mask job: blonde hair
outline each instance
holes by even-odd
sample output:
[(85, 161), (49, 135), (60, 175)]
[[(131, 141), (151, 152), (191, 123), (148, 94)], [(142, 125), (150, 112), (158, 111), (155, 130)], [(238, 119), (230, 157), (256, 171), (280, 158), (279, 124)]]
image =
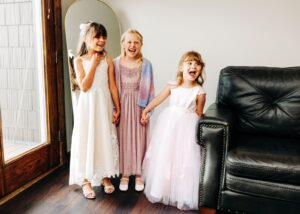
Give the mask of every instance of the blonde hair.
[[(122, 34), (121, 39), (121, 47), (122, 45), (125, 40), (127, 35), (130, 34), (134, 34), (138, 36), (136, 37), (138, 37), (141, 44), (142, 46), (143, 44), (143, 38), (142, 34), (138, 31), (134, 29), (130, 29), (132, 28), (129, 29), (125, 32)], [(121, 57), (125, 57), (126, 55), (126, 53), (124, 49), (122, 47), (121, 52)], [(141, 54), (141, 50), (137, 57), (138, 59), (142, 61), (143, 57), (142, 52)]]
[[(85, 23), (80, 25), (80, 39), (78, 44), (77, 53), (78, 56), (82, 56), (86, 54), (88, 52), (88, 48), (87, 43), (91, 42), (93, 38), (100, 38), (101, 36), (105, 38), (106, 40), (107, 36), (107, 32), (104, 26), (101, 24), (94, 22), (88, 21), (90, 22)], [(103, 53), (105, 56), (106, 51), (104, 49)]]
[(189, 61), (196, 61), (201, 67), (200, 74), (198, 78), (197, 77), (197, 81), (201, 86), (204, 82), (204, 70), (205, 64), (203, 61), (201, 54), (195, 51), (189, 51), (185, 53), (184, 53), (180, 59), (178, 67), (177, 76), (177, 84), (178, 86), (182, 84), (183, 82), (183, 71), (181, 70), (181, 66), (182, 66), (184, 62)]

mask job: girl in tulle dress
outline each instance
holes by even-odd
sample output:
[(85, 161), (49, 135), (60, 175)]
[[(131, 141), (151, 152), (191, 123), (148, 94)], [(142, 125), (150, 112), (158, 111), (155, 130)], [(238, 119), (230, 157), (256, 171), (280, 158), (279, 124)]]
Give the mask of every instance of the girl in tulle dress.
[[(72, 137), (69, 184), (77, 184), (82, 186), (84, 196), (88, 199), (94, 199), (95, 195), (92, 186), (98, 186), (103, 184), (105, 193), (111, 194), (115, 189), (111, 182), (110, 177), (119, 175), (119, 158), (116, 128), (114, 123), (118, 123), (120, 112), (120, 108), (117, 89), (114, 78), (114, 70), (112, 58), (106, 55), (105, 48), (107, 33), (103, 25), (95, 22), (89, 22), (81, 25), (80, 39), (78, 55), (74, 60), (74, 66), (78, 83), (81, 90), (76, 108), (74, 119), (74, 127)], [(115, 111), (113, 111), (113, 104), (114, 102)]]
[(164, 101), (170, 95), (170, 102), (168, 107), (160, 114), (158, 118), (152, 134), (148, 150), (147, 150), (143, 164), (143, 177), (145, 181), (145, 187), (144, 192), (149, 201), (153, 203), (160, 202), (169, 205), (175, 206), (180, 209), (191, 210), (198, 209), (198, 200), (199, 196), (198, 192), (200, 179), (201, 157), (200, 147), (196, 142), (196, 136), (195, 132), (198, 119), (202, 115), (205, 102), (205, 93), (202, 87), (204, 63), (200, 54), (193, 51), (184, 54), (180, 59), (177, 76), (177, 83), (169, 83), (162, 92), (149, 103), (142, 113), (141, 123), (147, 124), (149, 117), (147, 113)]

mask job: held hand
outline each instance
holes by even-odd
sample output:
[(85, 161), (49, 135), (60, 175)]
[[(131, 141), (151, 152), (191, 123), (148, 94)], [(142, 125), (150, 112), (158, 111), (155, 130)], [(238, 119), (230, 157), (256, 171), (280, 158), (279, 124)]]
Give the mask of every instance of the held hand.
[(120, 111), (114, 111), (112, 121), (112, 123), (117, 124), (119, 121), (120, 115)]
[(149, 118), (147, 114), (143, 112), (142, 115), (141, 119), (141, 123), (142, 125), (146, 125), (149, 121)]

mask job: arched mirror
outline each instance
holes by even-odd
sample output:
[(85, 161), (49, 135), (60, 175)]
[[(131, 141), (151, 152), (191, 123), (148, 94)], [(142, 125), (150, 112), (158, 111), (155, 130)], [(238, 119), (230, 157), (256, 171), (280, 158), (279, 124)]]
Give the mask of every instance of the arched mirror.
[(78, 96), (80, 92), (76, 86), (76, 82), (74, 80), (74, 73), (72, 63), (72, 57), (76, 54), (79, 37), (80, 30), (79, 28), (80, 24), (89, 21), (94, 21), (103, 24), (107, 30), (108, 36), (106, 47), (106, 50), (110, 56), (115, 57), (120, 54), (120, 25), (118, 21), (117, 17), (112, 9), (105, 3), (101, 1), (95, 0), (80, 0), (73, 3), (69, 8), (66, 14), (65, 21), (65, 26), (66, 40), (68, 52), (69, 62), (69, 68), (71, 87), (72, 93), (71, 91), (73, 111), (77, 103)]

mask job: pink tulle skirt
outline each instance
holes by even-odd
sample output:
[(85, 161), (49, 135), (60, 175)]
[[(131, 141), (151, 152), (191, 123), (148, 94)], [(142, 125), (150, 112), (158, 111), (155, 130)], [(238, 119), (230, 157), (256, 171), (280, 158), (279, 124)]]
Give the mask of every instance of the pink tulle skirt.
[(189, 210), (198, 209), (199, 189), (201, 161), (200, 156), (200, 147), (196, 142), (196, 124), (198, 120), (197, 114), (193, 112), (187, 112), (172, 106), (165, 109), (160, 115), (157, 120), (156, 125), (151, 136), (150, 142), (143, 164), (143, 177), (145, 181), (145, 188), (144, 192), (149, 201), (154, 202), (152, 203), (159, 202), (169, 205), (175, 206), (180, 209)]

